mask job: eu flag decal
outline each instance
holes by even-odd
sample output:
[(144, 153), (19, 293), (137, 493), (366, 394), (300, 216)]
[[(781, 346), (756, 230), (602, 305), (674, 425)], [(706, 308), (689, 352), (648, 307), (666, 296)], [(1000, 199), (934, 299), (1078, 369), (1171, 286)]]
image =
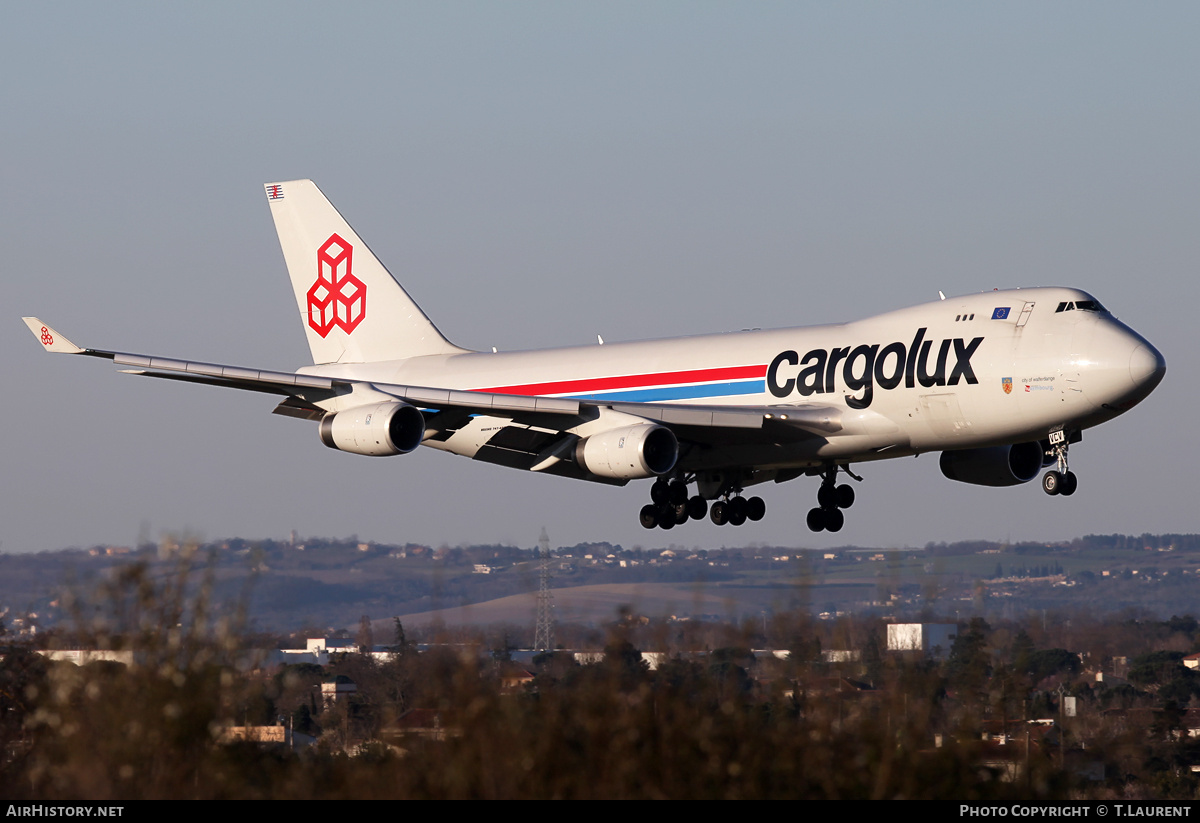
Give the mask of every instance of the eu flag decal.
[(996, 320), (998, 319), (1003, 320), (1008, 318), (1010, 310), (1010, 307), (996, 307), (991, 318), (991, 319)]

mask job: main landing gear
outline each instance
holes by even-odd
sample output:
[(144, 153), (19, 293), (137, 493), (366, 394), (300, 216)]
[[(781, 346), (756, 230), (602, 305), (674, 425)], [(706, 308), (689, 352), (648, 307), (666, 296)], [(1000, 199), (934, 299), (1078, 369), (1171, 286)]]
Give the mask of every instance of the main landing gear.
[(1068, 464), (1068, 441), (1063, 431), (1050, 433), (1050, 447), (1047, 452), (1047, 457), (1053, 457), (1056, 464), (1056, 468), (1046, 472), (1042, 479), (1042, 488), (1048, 495), (1071, 495), (1077, 490), (1077, 479), (1075, 474), (1069, 471)]
[(718, 501), (713, 504), (710, 511), (710, 518), (714, 524), (719, 525), (731, 524), (738, 527), (748, 521), (760, 521), (765, 515), (765, 502), (759, 497), (744, 498), (740, 496), (733, 496), (724, 501)]
[[(821, 473), (822, 483), (818, 491), (818, 507), (811, 509), (806, 518), (808, 527), (815, 532), (826, 530), (833, 532), (839, 531), (844, 526), (844, 516), (841, 510), (847, 509), (853, 505), (855, 497), (854, 489), (847, 484), (835, 485), (838, 469), (837, 465), (831, 465)], [(848, 469), (843, 469), (848, 474), (858, 480)]]
[(668, 530), (692, 520), (701, 520), (708, 514), (713, 523), (719, 525), (741, 525), (748, 520), (755, 521), (761, 520), (765, 514), (765, 502), (757, 497), (746, 499), (726, 494), (725, 499), (714, 502), (711, 507), (702, 495), (688, 496), (687, 483), (682, 479), (668, 480), (661, 478), (651, 486), (651, 503), (642, 508), (639, 515), (640, 524), (648, 529), (657, 527)]

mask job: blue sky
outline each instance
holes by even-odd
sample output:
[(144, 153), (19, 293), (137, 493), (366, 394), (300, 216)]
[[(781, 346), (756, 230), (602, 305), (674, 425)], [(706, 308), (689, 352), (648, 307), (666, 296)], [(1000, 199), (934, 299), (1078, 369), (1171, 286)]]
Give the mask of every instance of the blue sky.
[[(909, 3), (289, 3), (129, 4), (11, 4), (0, 34), (2, 284), (9, 316), (0, 326), (7, 414), (0, 440), (0, 551), (25, 551), (153, 538), (165, 531), (221, 536), (349, 535), (389, 542), (534, 544), (543, 524), (556, 544), (603, 539), (628, 545), (914, 545), (952, 539), (1060, 539), (1088, 532), (1200, 531), (1196, 502), (1196, 332), (1200, 118), (1200, 7), (1185, 3)], [(767, 519), (735, 530), (697, 523), (671, 532), (644, 532), (635, 521), (647, 484), (615, 489), (514, 472), (428, 451), (374, 460), (326, 450), (311, 424), (270, 415), (270, 397), (127, 377), (96, 360), (46, 357), (18, 318), (36, 313), (82, 345), (281, 369), (303, 366), (307, 354), (261, 183), (312, 177), (451, 340), (467, 347), (513, 349), (795, 325), (848, 320), (947, 295), (1015, 286), (1068, 285), (1087, 289), (1166, 354), (1167, 381), (1135, 412), (1089, 432), (1071, 454), (1081, 491), (1069, 500), (1048, 498), (1035, 486), (983, 490), (942, 479), (935, 456), (858, 467), (867, 479), (840, 535), (811, 535), (803, 524), (816, 487), (808, 480), (766, 487)]]

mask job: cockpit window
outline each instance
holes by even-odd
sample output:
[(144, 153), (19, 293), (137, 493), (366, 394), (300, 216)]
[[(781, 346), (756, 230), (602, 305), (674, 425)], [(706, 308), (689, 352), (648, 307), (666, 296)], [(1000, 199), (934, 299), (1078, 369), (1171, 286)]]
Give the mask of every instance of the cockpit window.
[(1083, 301), (1065, 302), (1059, 303), (1055, 311), (1057, 313), (1066, 311), (1079, 310), (1095, 312), (1101, 312), (1106, 311), (1098, 301), (1090, 300)]

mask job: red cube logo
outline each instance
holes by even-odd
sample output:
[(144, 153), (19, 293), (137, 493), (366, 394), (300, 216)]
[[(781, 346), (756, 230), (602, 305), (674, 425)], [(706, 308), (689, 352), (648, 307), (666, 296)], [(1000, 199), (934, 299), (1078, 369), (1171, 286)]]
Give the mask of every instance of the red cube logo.
[(323, 339), (336, 327), (340, 327), (349, 335), (365, 317), (366, 285), (352, 274), (352, 246), (335, 233), (317, 251), (317, 278), (307, 293), (308, 323)]

